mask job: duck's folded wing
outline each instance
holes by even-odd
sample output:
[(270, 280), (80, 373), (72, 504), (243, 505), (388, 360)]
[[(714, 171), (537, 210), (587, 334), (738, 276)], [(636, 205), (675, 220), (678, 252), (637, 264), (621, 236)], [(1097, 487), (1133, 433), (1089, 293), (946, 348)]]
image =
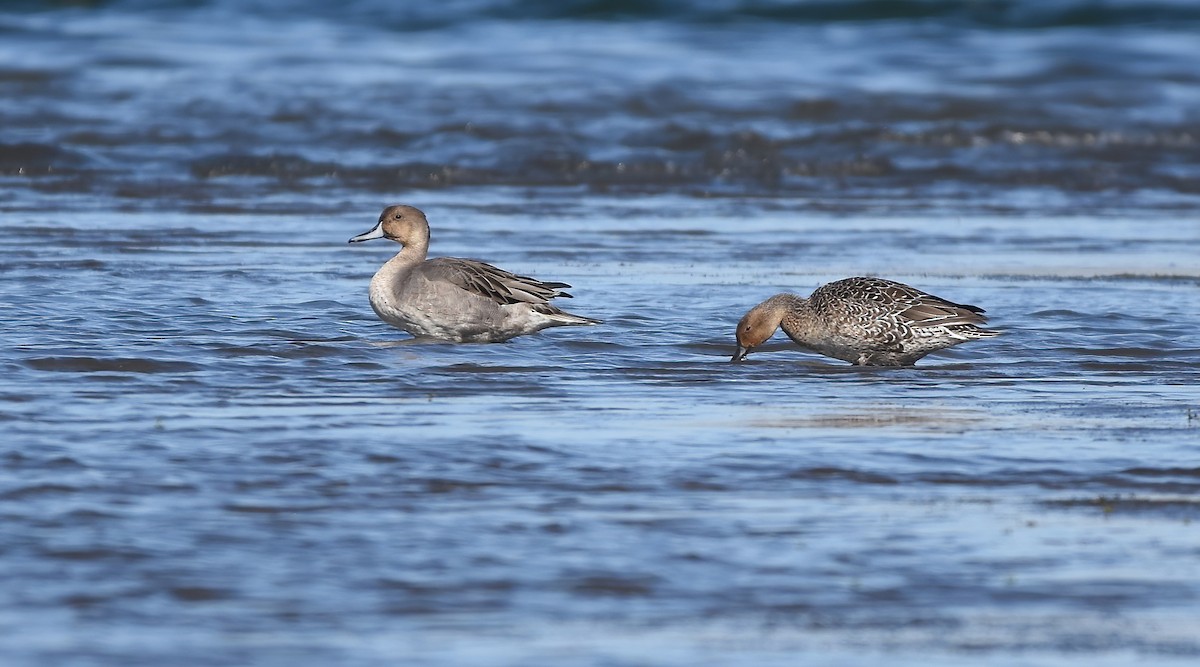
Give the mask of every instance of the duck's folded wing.
[(527, 303), (542, 304), (555, 297), (571, 297), (560, 289), (571, 286), (561, 282), (545, 282), (529, 277), (517, 275), (480, 261), (460, 258), (437, 258), (422, 263), (419, 270), (429, 279), (451, 283), (467, 291), (487, 298), (499, 304)]
[(901, 316), (911, 321), (912, 325), (919, 327), (946, 326), (968, 324), (981, 324), (987, 321), (982, 309), (972, 305), (958, 304), (935, 297), (925, 299), (920, 299), (902, 312)]
[(914, 327), (930, 327), (985, 323), (987, 319), (983, 309), (973, 305), (956, 303), (900, 283), (891, 283), (900, 317), (906, 320)]

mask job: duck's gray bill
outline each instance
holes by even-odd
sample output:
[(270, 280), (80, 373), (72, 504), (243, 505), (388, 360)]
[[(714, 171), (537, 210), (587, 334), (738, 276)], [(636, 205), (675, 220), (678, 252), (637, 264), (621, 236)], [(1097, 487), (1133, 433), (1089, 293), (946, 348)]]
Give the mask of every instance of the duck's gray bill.
[(359, 235), (350, 238), (348, 242), (351, 243), (361, 242), (384, 237), (381, 224), (378, 224), (369, 231)]
[(739, 345), (730, 361), (732, 362), (745, 361), (746, 358), (750, 350), (750, 348), (743, 347)]

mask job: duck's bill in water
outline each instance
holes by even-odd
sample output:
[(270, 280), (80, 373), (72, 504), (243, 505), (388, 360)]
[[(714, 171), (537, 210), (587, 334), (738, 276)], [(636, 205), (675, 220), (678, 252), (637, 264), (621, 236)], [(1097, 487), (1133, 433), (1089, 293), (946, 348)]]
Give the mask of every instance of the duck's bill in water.
[(382, 227), (382, 224), (378, 224), (369, 231), (359, 235), (350, 238), (348, 242), (351, 243), (361, 242), (385, 237)]
[(733, 362), (745, 361), (750, 350), (750, 348), (738, 346), (735, 352), (730, 361)]

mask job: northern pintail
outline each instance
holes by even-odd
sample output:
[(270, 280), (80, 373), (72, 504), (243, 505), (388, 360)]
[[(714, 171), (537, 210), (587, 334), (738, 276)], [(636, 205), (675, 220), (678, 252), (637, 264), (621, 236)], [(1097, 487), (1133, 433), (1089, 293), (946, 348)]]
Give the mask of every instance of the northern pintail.
[(973, 340), (995, 336), (1001, 332), (977, 327), (987, 321), (983, 309), (970, 305), (957, 304), (897, 282), (879, 278), (855, 277), (839, 280), (819, 287), (806, 299), (790, 293), (778, 294), (755, 306), (741, 319), (736, 330), (737, 349), (731, 360), (744, 361), (751, 349), (765, 342), (780, 328), (797, 344), (812, 351), (857, 365), (909, 366), (929, 353)]
[(353, 243), (382, 238), (402, 244), (400, 252), (381, 267), (371, 280), (369, 290), (370, 304), (380, 319), (413, 335), (457, 342), (497, 342), (557, 326), (599, 324), (597, 320), (568, 313), (550, 304), (549, 299), (572, 296), (560, 290), (571, 286), (561, 282), (545, 282), (511, 273), (477, 260), (445, 257), (426, 260), (430, 236), (429, 226), (424, 212), (411, 206), (397, 205), (385, 208), (374, 228), (348, 240)]

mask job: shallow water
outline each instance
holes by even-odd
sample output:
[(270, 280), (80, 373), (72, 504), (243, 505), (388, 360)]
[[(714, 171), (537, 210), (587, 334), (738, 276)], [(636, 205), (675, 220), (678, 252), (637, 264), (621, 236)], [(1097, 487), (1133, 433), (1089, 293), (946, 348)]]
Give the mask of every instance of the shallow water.
[[(1194, 11), (1185, 4), (1118, 3), (1077, 20), (1074, 3), (1008, 4), (1009, 11), (910, 15), (842, 17), (713, 3), (634, 15), (604, 3), (537, 6), (531, 20), (499, 3), (463, 2), (414, 14), (358, 1), (338, 15), (211, 2), (193, 8), (142, 2), (0, 13), (0, 197), (4, 383), (0, 387), (0, 572), (4, 664), (504, 665), (891, 664), (1193, 664), (1200, 654), (1200, 313), (1200, 199), (1196, 197)], [(394, 247), (345, 244), (397, 200), (429, 213), (435, 254), (480, 257), (514, 271), (575, 284), (567, 309), (605, 320), (604, 326), (555, 330), (497, 345), (410, 345), (369, 310), (365, 284)], [(743, 364), (731, 364), (733, 323), (761, 298), (855, 274), (880, 274), (987, 310), (1003, 335), (930, 356), (911, 369), (862, 369), (801, 352), (781, 337)]]

